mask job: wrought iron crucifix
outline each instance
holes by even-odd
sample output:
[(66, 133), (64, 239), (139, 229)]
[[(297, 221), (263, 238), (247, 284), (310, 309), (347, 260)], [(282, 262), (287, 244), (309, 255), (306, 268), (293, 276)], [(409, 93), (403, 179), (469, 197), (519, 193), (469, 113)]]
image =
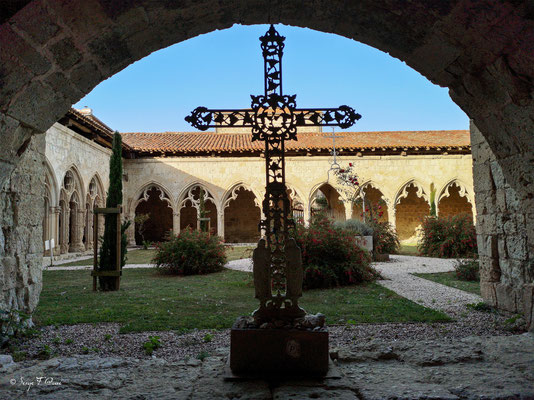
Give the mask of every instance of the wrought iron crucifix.
[(344, 105), (337, 108), (315, 109), (296, 109), (296, 95), (284, 95), (282, 89), (282, 60), (285, 38), (271, 25), (265, 35), (260, 38), (264, 62), (264, 79), (265, 91), (263, 95), (252, 96), (251, 109), (240, 110), (196, 108), (185, 120), (198, 130), (206, 130), (211, 127), (248, 127), (252, 129), (252, 141), (260, 140), (265, 142), (266, 182), (266, 193), (262, 205), (265, 218), (259, 225), (264, 231), (266, 239), (261, 239), (254, 253), (254, 276), (256, 296), (260, 301), (260, 307), (254, 314), (257, 321), (270, 321), (274, 319), (290, 320), (294, 318), (302, 317), (305, 313), (298, 305), (298, 299), (302, 294), (302, 283), (303, 277), (300, 250), (289, 236), (289, 231), (295, 226), (291, 216), (290, 203), (285, 183), (285, 161), (284, 157), (286, 140), (297, 140), (297, 127), (328, 126), (350, 127), (362, 117), (352, 108)]

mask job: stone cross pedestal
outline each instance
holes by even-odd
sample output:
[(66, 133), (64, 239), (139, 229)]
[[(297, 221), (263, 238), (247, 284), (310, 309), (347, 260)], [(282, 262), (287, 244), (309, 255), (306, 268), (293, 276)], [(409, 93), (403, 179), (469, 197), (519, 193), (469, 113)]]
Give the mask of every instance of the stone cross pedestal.
[(252, 129), (252, 141), (261, 140), (265, 143), (266, 179), (266, 193), (262, 205), (264, 217), (260, 224), (263, 236), (253, 254), (255, 294), (261, 304), (251, 317), (240, 317), (232, 329), (230, 367), (235, 374), (249, 373), (286, 375), (291, 374), (325, 374), (328, 369), (328, 333), (324, 327), (324, 315), (310, 316), (297, 304), (302, 294), (303, 274), (301, 252), (290, 232), (294, 228), (285, 181), (285, 140), (297, 140), (297, 127), (330, 126), (351, 127), (361, 116), (349, 106), (327, 109), (296, 109), (296, 95), (282, 95), (282, 58), (285, 39), (271, 26), (265, 35), (260, 38), (264, 62), (264, 77), (265, 91), (263, 95), (252, 96), (251, 109), (238, 110), (197, 108), (185, 119), (198, 129), (205, 130), (211, 127), (248, 127)]

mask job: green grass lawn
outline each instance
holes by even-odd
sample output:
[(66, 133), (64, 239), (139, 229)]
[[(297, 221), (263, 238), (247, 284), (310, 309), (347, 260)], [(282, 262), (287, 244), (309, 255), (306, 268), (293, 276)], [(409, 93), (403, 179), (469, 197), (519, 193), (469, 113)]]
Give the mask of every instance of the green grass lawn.
[[(221, 329), (231, 327), (237, 316), (250, 314), (257, 306), (250, 273), (228, 270), (208, 275), (184, 277), (160, 275), (153, 269), (131, 269), (123, 271), (120, 292), (92, 292), (92, 282), (88, 271), (43, 271), (43, 290), (34, 318), (39, 324), (54, 325), (84, 323), (115, 322), (122, 324), (121, 332), (157, 330)], [(304, 293), (301, 304), (309, 313), (323, 312), (329, 324), (387, 322), (438, 322), (451, 320), (445, 314), (418, 305), (376, 284), (325, 290), (313, 290)]]
[[(126, 264), (150, 264), (155, 254), (156, 250), (152, 249), (145, 250), (143, 249), (136, 249), (134, 250), (128, 250)], [(227, 246), (226, 251), (228, 261), (251, 257), (253, 248), (252, 246)], [(57, 265), (58, 267), (73, 266), (83, 266), (92, 265), (93, 262), (93, 258), (87, 258), (87, 259), (75, 261), (68, 263)]]
[(451, 271), (452, 272), (434, 273), (414, 273), (413, 275), (429, 280), (449, 286), (455, 288), (468, 292), (480, 295), (480, 283), (477, 281), (464, 281), (456, 279), (455, 273)]
[(415, 256), (419, 256), (419, 252), (417, 248), (417, 245), (403, 245), (401, 244), (398, 255), (399, 253), (400, 255)]

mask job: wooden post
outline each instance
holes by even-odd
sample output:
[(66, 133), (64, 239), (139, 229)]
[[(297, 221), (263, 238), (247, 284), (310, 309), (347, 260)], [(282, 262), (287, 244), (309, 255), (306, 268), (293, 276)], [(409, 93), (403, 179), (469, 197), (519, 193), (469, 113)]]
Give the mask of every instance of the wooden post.
[(122, 209), (120, 205), (118, 207), (117, 220), (116, 224), (117, 222), (116, 255), (116, 269), (118, 276), (117, 274), (116, 281), (116, 289), (119, 290), (120, 284), (121, 257), (121, 241), (122, 237), (121, 230), (121, 213)]
[[(116, 287), (118, 291), (120, 286), (121, 266), (121, 240), (122, 236), (121, 227), (121, 220), (122, 206), (119, 205), (115, 208), (93, 208), (94, 218), (94, 255), (93, 270), (91, 274), (93, 278), (93, 291), (96, 291), (97, 285), (97, 277), (100, 276), (116, 277)], [(97, 271), (98, 241), (98, 214), (116, 214), (117, 216), (116, 222), (117, 226), (116, 249), (116, 271)]]

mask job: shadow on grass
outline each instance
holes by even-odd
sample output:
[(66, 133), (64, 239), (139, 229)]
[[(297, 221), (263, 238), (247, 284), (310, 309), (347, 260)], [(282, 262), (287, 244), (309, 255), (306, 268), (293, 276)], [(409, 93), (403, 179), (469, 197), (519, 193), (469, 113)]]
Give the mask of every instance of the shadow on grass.
[[(40, 302), (34, 315), (36, 322), (46, 325), (55, 325), (85, 323), (106, 323), (113, 322), (121, 324), (121, 332), (168, 330), (186, 331), (192, 329), (219, 329), (230, 328), (237, 316), (248, 315), (257, 307), (251, 274), (232, 270), (206, 275), (185, 277), (160, 275), (153, 269), (131, 269), (123, 271), (120, 292), (93, 292), (89, 271), (43, 271), (43, 289)], [(323, 312), (329, 324), (359, 323), (408, 322), (445, 322), (451, 319), (443, 313), (420, 306), (376, 284), (306, 291), (300, 303), (310, 313)]]

